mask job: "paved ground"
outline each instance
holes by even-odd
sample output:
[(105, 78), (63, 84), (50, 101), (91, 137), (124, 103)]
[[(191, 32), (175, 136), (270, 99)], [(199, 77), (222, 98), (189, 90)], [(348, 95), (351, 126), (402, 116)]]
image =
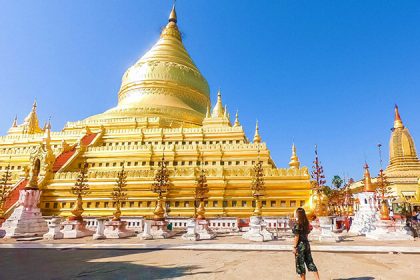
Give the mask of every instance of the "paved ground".
[[(65, 240), (22, 242), (0, 239), (0, 280), (31, 279), (149, 279), (259, 279), (297, 279), (294, 269), (294, 259), (290, 251), (291, 240), (286, 239), (263, 243), (246, 241), (239, 236), (223, 236), (211, 241), (188, 242), (177, 237), (165, 240), (141, 240), (136, 237), (118, 240), (94, 240), (90, 237), (81, 239)], [(377, 254), (359, 253), (327, 252), (314, 252), (314, 258), (323, 279), (371, 280), (376, 279), (419, 279), (418, 274), (420, 270), (420, 240), (410, 241), (374, 241), (361, 237), (348, 236), (342, 243), (311, 242), (314, 249), (324, 247), (336, 249), (360, 246), (374, 248), (391, 248), (387, 251), (394, 251), (397, 247), (406, 248), (400, 252), (417, 252), (417, 254), (383, 253)], [(8, 246), (24, 247), (29, 246), (55, 246), (51, 249), (7, 249)], [(56, 246), (80, 246), (91, 249), (57, 249)], [(264, 249), (264, 246), (276, 247), (280, 251), (254, 251)], [(147, 250), (151, 248), (177, 248), (177, 250)], [(196, 247), (195, 250), (183, 250), (190, 244)], [(196, 246), (208, 246), (208, 250), (204, 251)], [(125, 250), (113, 249), (120, 246)], [(112, 249), (95, 249), (107, 247)], [(314, 279), (311, 275), (307, 279)], [(224, 250), (229, 247), (233, 250)]]
[[(241, 279), (297, 279), (294, 270), (294, 259), (290, 252), (264, 252), (252, 251), (248, 252), (228, 251), (174, 251), (166, 250), (154, 251), (122, 250), (89, 250), (23, 249), (0, 249), (0, 279), (93, 279)], [(417, 279), (420, 263), (420, 255), (390, 254), (357, 254), (335, 253), (321, 253), (315, 252), (314, 259), (320, 271), (321, 279), (356, 279), (360, 280), (385, 279)], [(307, 279), (314, 279), (311, 274)]]

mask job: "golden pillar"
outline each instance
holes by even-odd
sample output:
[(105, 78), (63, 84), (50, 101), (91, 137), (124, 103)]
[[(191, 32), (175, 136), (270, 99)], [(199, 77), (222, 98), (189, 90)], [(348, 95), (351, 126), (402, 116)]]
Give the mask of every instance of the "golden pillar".
[(113, 213), (113, 221), (120, 221), (121, 213), (121, 202), (127, 200), (126, 183), (127, 174), (124, 169), (124, 163), (121, 170), (121, 171), (118, 172), (117, 176), (116, 185), (112, 193), (111, 192), (112, 199), (116, 207), (116, 209)]
[(159, 163), (159, 168), (155, 176), (154, 182), (152, 185), (152, 191), (158, 195), (156, 206), (153, 212), (154, 216), (154, 220), (164, 220), (165, 218), (164, 216), (165, 212), (163, 206), (163, 194), (167, 192), (170, 183), (169, 180), (169, 172), (166, 166), (164, 155), (163, 155), (161, 160)]
[(264, 176), (262, 164), (258, 156), (258, 160), (253, 169), (253, 177), (251, 185), (252, 194), (254, 198), (255, 204), (255, 208), (253, 212), (253, 216), (261, 216), (262, 214), (262, 207), (260, 199), (260, 197), (264, 195), (264, 189), (265, 191), (264, 182)]
[(81, 166), (77, 180), (74, 186), (72, 187), (71, 192), (72, 194), (77, 195), (77, 197), (75, 205), (72, 211), (70, 212), (74, 215), (69, 217), (69, 220), (74, 220), (83, 221), (82, 213), (84, 212), (83, 205), (83, 196), (88, 195), (86, 194), (90, 193), (89, 189), (89, 185), (87, 183), (87, 179), (88, 165), (85, 161)]

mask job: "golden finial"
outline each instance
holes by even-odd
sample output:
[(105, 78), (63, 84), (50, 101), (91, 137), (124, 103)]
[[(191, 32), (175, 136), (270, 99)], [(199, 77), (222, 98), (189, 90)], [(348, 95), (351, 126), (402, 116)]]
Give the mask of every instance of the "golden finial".
[(374, 192), (375, 190), (375, 188), (371, 180), (371, 176), (369, 171), (369, 167), (367, 163), (365, 161), (365, 163), (364, 170), (365, 168), (364, 175), (364, 192)]
[(24, 120), (24, 133), (33, 134), (42, 132), (42, 130), (39, 126), (39, 123), (36, 111), (37, 106), (37, 102), (35, 98), (31, 111), (28, 115)]
[(256, 122), (256, 125), (254, 137), (253, 139), (254, 143), (261, 143), (261, 138), (259, 134), (259, 130), (258, 119)]
[(212, 117), (223, 117), (224, 113), (224, 110), (221, 97), (221, 92), (219, 88), (217, 98), (217, 102), (214, 108), (213, 109), (212, 113)]
[(404, 128), (404, 126), (401, 119), (399, 112), (398, 107), (399, 106), (395, 105), (395, 110), (394, 125), (394, 129), (400, 128)]
[(296, 153), (296, 148), (294, 143), (293, 142), (292, 149), (292, 155), (290, 159), (289, 166), (294, 169), (294, 168), (299, 169), (300, 165), (299, 159)]
[(177, 17), (175, 7), (175, 3), (174, 3), (171, 11), (169, 17), (169, 22), (172, 22), (177, 23)]
[(51, 125), (51, 115), (48, 120), (46, 128), (49, 130), (51, 130), (52, 126)]
[(240, 125), (240, 124), (238, 116), (238, 109), (236, 112), (235, 118), (234, 127), (239, 127)]
[(16, 115), (12, 124), (12, 127), (17, 127), (18, 125), (18, 120), (17, 115)]
[(210, 118), (211, 117), (210, 112), (210, 104), (208, 104), (206, 112), (206, 118)]

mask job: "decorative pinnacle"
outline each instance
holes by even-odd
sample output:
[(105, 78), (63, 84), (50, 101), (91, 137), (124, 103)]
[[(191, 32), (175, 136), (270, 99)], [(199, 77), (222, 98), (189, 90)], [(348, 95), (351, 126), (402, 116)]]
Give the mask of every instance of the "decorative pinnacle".
[(394, 125), (394, 129), (400, 128), (404, 128), (404, 126), (401, 119), (399, 112), (398, 107), (399, 106), (395, 105), (395, 110)]
[(253, 138), (254, 143), (259, 143), (261, 142), (261, 138), (259, 134), (259, 130), (258, 119), (256, 122), (256, 126), (255, 130), (254, 139)]
[(171, 11), (169, 16), (169, 20), (167, 21), (177, 23), (177, 16), (175, 8), (175, 3), (174, 3)]
[(18, 123), (18, 120), (17, 115), (16, 115), (12, 124), (12, 127), (17, 127)]
[(206, 118), (210, 118), (211, 117), (210, 110), (210, 103), (207, 107), (206, 114)]
[(219, 88), (217, 96), (217, 101), (215, 107), (213, 109), (212, 113), (212, 117), (216, 117), (216, 118), (225, 116), (224, 115), (224, 110), (221, 97), (221, 92)]
[(234, 127), (236, 127), (240, 126), (240, 124), (238, 116), (238, 109), (236, 112), (235, 118)]
[(51, 130), (51, 126), (52, 128), (51, 123), (51, 116), (50, 116), (46, 125), (46, 129)]
[(369, 171), (369, 167), (367, 163), (368, 162), (365, 162), (364, 169), (365, 169), (364, 176), (364, 191), (367, 192), (374, 192), (375, 190), (375, 189), (371, 181), (371, 176)]
[(297, 168), (297, 170), (300, 166), (300, 163), (298, 157), (296, 153), (296, 148), (294, 142), (292, 145), (292, 155), (290, 159), (289, 166), (292, 168)]

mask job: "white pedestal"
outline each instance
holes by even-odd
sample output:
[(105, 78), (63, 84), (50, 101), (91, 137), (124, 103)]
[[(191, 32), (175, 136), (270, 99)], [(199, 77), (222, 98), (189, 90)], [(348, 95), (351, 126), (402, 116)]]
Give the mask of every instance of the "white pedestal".
[(199, 240), (199, 235), (197, 234), (196, 227), (196, 220), (194, 219), (189, 219), (187, 223), (187, 231), (186, 233), (182, 235), (182, 239), (186, 240), (195, 241)]
[[(1, 226), (0, 228), (0, 238), (3, 238), (5, 236), (6, 232), (5, 230), (1, 229)], [(2, 225), (2, 224), (5, 220), (4, 219), (0, 219), (0, 225)]]
[(70, 239), (79, 238), (87, 236), (91, 236), (95, 233), (92, 231), (87, 229), (86, 226), (86, 222), (84, 221), (74, 220), (70, 220), (62, 223), (63, 228), (61, 231), (63, 234), (63, 238), (66, 239)]
[(261, 216), (251, 216), (250, 221), (249, 229), (248, 232), (244, 233), (242, 236), (242, 238), (252, 241), (261, 242), (269, 241), (273, 240), (273, 234), (269, 232), (266, 228), (266, 224)]
[(319, 236), (319, 241), (332, 242), (338, 242), (343, 240), (343, 236), (339, 234), (341, 233), (335, 231), (335, 226), (333, 223), (333, 218), (331, 217), (319, 217), (319, 224), (321, 232)]
[(37, 206), (42, 192), (39, 190), (27, 190), (23, 189), (25, 190), (20, 190), (20, 194), (18, 202), (18, 207), (14, 209), (14, 211), (10, 217), (2, 224), (2, 228), (5, 232), (5, 238), (17, 237), (30, 236), (41, 236), (48, 231), (47, 223), (42, 217), (41, 211)]
[(215, 238), (216, 237), (216, 233), (213, 232), (209, 227), (209, 222), (206, 220), (196, 220), (196, 231), (199, 236), (199, 240), (210, 240)]
[(52, 218), (49, 225), (48, 226), (49, 229), (48, 233), (44, 234), (43, 237), (44, 239), (49, 240), (62, 239), (63, 237), (63, 233), (59, 230), (61, 230), (61, 218), (55, 217), (56, 218)]
[(93, 239), (96, 240), (104, 239), (106, 238), (104, 234), (105, 225), (103, 224), (105, 223), (107, 219), (105, 218), (98, 218), (97, 221), (97, 225), (95, 233), (93, 235)]
[(366, 237), (370, 239), (379, 240), (414, 240), (414, 238), (409, 232), (405, 230), (403, 224), (399, 224), (394, 222), (390, 220), (378, 220), (375, 224), (376, 229), (370, 232), (366, 233)]
[(135, 236), (135, 232), (127, 229), (127, 222), (123, 221), (107, 221), (109, 222), (105, 222), (105, 225), (104, 234), (106, 238), (114, 239), (125, 238), (133, 236)]
[(312, 229), (308, 236), (308, 239), (311, 240), (319, 240), (321, 233), (320, 223), (318, 217), (317, 219), (310, 222)]
[(360, 202), (359, 206), (359, 210), (356, 212), (349, 232), (354, 234), (363, 235), (371, 231), (375, 231), (375, 224), (378, 219), (378, 212), (374, 200), (374, 192), (362, 192), (364, 193), (355, 194)]
[(164, 221), (150, 220), (149, 221), (145, 221), (145, 227), (143, 233), (139, 234), (138, 236), (143, 239), (145, 240), (150, 239), (166, 239), (171, 237), (175, 235), (175, 232), (167, 230), (167, 221), (163, 220)]

